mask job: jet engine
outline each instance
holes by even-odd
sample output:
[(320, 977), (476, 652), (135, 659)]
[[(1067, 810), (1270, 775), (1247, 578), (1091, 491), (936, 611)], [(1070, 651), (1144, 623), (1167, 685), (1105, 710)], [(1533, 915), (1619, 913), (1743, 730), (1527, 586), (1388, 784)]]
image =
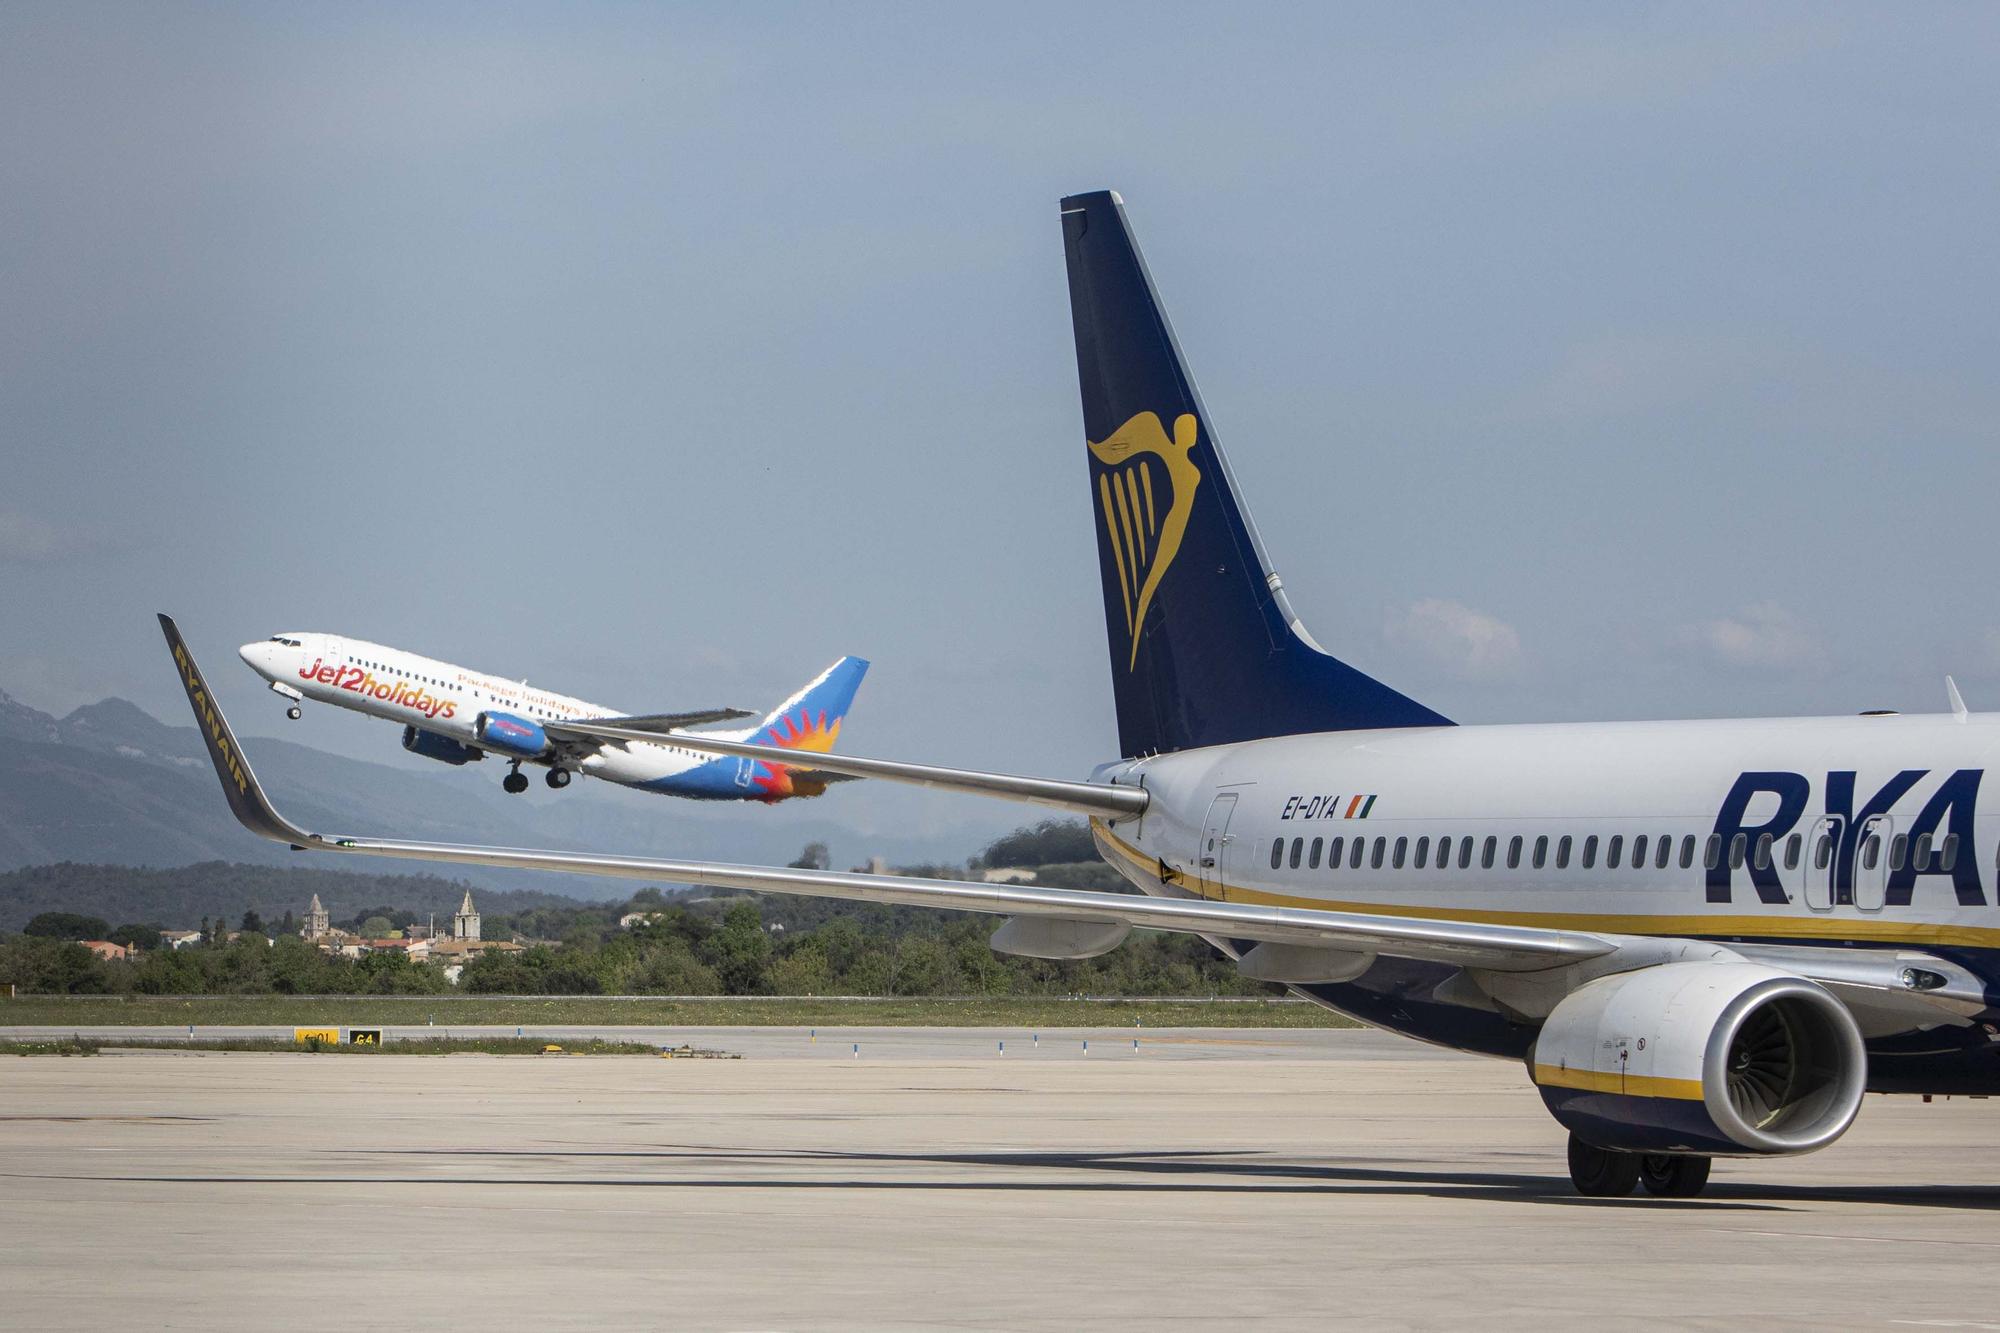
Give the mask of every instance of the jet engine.
[(454, 765), (461, 765), (484, 758), (482, 751), (446, 737), (420, 729), (412, 725), (405, 725), (402, 737), (402, 747), (418, 755)]
[(509, 755), (525, 758), (540, 757), (550, 748), (546, 734), (540, 724), (506, 713), (489, 711), (480, 713), (475, 720), (474, 735), (482, 745)]
[(1811, 1152), (1836, 1140), (1852, 1123), (1864, 1091), (1867, 1062), (1860, 1032), (1845, 1006), (1822, 986), (1794, 974), (1752, 962), (1705, 961), (1656, 965), (1592, 980), (1568, 995), (1551, 1011), (1530, 1055), (1531, 1073), (1555, 1119), (1584, 1142), (1613, 1151), (1702, 1155), (1778, 1155)]

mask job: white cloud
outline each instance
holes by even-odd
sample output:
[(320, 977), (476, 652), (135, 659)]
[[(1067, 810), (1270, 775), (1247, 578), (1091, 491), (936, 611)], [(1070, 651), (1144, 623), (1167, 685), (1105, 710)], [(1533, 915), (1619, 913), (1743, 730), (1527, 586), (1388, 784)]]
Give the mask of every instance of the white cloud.
[(0, 511), (0, 562), (41, 564), (53, 561), (63, 553), (65, 544), (58, 529), (43, 519), (13, 511)]
[(1462, 679), (1488, 679), (1510, 675), (1521, 665), (1523, 654), (1519, 635), (1515, 628), (1493, 616), (1448, 599), (1430, 598), (1418, 601), (1390, 617), (1384, 633), (1389, 642)]
[(1766, 602), (1744, 608), (1733, 615), (1703, 622), (1686, 630), (1685, 638), (1711, 659), (1726, 666), (1750, 669), (1794, 669), (1818, 662), (1822, 649), (1816, 637), (1797, 616), (1776, 603)]

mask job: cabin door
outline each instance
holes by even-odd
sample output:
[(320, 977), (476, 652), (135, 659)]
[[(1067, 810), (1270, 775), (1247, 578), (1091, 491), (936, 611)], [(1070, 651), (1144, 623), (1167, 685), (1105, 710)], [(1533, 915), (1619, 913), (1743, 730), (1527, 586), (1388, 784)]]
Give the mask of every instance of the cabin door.
[(1203, 826), (1196, 862), (1202, 896), (1226, 901), (1228, 852), (1231, 836), (1228, 830), (1238, 799), (1237, 793), (1221, 793), (1213, 799)]

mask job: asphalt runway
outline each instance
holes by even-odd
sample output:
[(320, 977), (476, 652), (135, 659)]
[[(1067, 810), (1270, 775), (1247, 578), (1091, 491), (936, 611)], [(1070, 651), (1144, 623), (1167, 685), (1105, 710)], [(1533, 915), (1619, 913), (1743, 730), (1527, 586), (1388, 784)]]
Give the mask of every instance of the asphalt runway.
[(673, 1038), (742, 1052), (742, 1061), (540, 1057), (150, 1053), (0, 1061), (0, 1323), (10, 1328), (581, 1328), (792, 1329), (1314, 1326), (1539, 1328), (1653, 1322), (1681, 1327), (2000, 1327), (1991, 1268), (2000, 1257), (1993, 1104), (1870, 1097), (1855, 1130), (1828, 1152), (1792, 1161), (1720, 1162), (1710, 1194), (1694, 1202), (1579, 1200), (1562, 1172), (1563, 1137), (1516, 1066), (1439, 1053), (1369, 1032), (1192, 1030), (1142, 1034), (1141, 1048), (1060, 1031), (1022, 1049), (970, 1031), (729, 1029), (673, 1029)]

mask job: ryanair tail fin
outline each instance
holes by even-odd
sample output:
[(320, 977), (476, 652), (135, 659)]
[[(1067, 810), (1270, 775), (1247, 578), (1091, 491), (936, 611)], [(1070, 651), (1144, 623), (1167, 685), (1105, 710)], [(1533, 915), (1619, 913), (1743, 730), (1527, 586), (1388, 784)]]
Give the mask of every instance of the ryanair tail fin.
[(1300, 624), (1236, 496), (1227, 467), (1116, 193), (1103, 191), (1065, 198), (1061, 208), (1090, 477), (1122, 753), (1128, 757), (1267, 737), (1323, 731), (1450, 725), (1442, 716), (1320, 650)]

